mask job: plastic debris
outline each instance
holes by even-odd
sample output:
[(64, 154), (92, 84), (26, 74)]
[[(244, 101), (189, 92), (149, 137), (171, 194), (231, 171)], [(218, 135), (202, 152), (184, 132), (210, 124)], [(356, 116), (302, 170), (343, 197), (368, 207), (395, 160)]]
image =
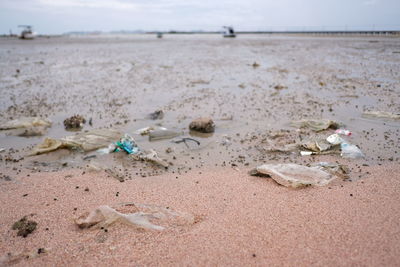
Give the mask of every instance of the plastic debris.
[(333, 145), (338, 145), (344, 142), (344, 140), (337, 134), (333, 134), (329, 136), (326, 139), (326, 141)]
[(348, 136), (351, 136), (352, 134), (352, 132), (348, 130), (344, 129), (338, 129), (334, 132), (337, 134)]
[(319, 186), (323, 186), (331, 182), (336, 177), (331, 174), (327, 172), (322, 170), (318, 167), (309, 167), (301, 165), (295, 164), (264, 164), (256, 168), (256, 172), (264, 175), (268, 175), (279, 184), (287, 187), (291, 187), (295, 188), (300, 187), (314, 185)]
[(0, 124), (0, 130), (5, 130), (23, 128), (29, 128), (39, 126), (50, 127), (51, 125), (51, 121), (47, 119), (42, 119), (38, 117), (25, 117), (13, 120)]
[(194, 222), (194, 216), (187, 213), (177, 212), (170, 209), (151, 205), (132, 203), (119, 204), (115, 209), (109, 206), (99, 206), (88, 214), (84, 214), (77, 219), (75, 221), (79, 228), (94, 228), (107, 227), (117, 222), (120, 222), (137, 228), (160, 231), (173, 226), (181, 226), (195, 223)]
[(152, 127), (145, 127), (140, 129), (139, 128), (136, 132), (135, 130), (135, 134), (139, 134), (145, 136), (143, 135), (148, 135), (150, 132), (151, 131), (155, 129)]
[(348, 179), (349, 177), (350, 170), (349, 169), (346, 165), (336, 164), (338, 163), (322, 162), (317, 162), (319, 163), (314, 163), (310, 165), (313, 167), (317, 167), (332, 174), (342, 178), (343, 179)]
[(192, 138), (185, 138), (187, 137), (176, 140), (172, 140), (173, 143), (177, 143), (178, 144), (184, 142), (182, 143), (186, 143), (185, 144), (189, 149), (189, 144), (188, 146), (187, 141), (190, 141), (195, 143), (199, 146), (200, 146), (200, 142)]
[(120, 139), (116, 144), (117, 147), (125, 151), (129, 154), (136, 154), (139, 150), (139, 149), (134, 140), (130, 135), (126, 134), (125, 134), (123, 138)]
[(390, 113), (391, 112), (377, 111), (368, 111), (363, 113), (363, 116), (368, 117), (385, 118), (392, 119), (396, 119), (394, 120), (400, 119), (400, 114)]
[(118, 140), (122, 133), (113, 130), (107, 129), (97, 129), (83, 133), (80, 133), (75, 135), (69, 136), (59, 139), (46, 138), (43, 143), (38, 145), (32, 150), (31, 155), (35, 155), (49, 152), (54, 151), (61, 148), (82, 150), (82, 151), (86, 152), (94, 150), (105, 147), (116, 140)]
[(211, 133), (215, 131), (215, 125), (212, 119), (210, 118), (197, 118), (190, 123), (189, 128), (191, 130), (200, 132), (205, 133)]
[(306, 141), (302, 143), (302, 146), (305, 148), (314, 152), (322, 152), (331, 149), (332, 145), (328, 142), (326, 140), (320, 139), (322, 140), (312, 141)]
[(157, 120), (165, 118), (164, 117), (164, 112), (161, 110), (156, 110), (156, 111), (150, 114), (149, 113), (149, 118), (153, 120)]
[(350, 158), (354, 159), (359, 158), (363, 158), (364, 156), (364, 155), (360, 149), (355, 145), (346, 143), (341, 143), (341, 156), (344, 158)]
[(311, 156), (309, 155), (317, 154), (317, 153), (310, 151), (300, 151), (300, 155), (305, 156)]
[(80, 115), (75, 115), (69, 118), (65, 119), (63, 123), (65, 127), (65, 129), (78, 129), (82, 128), (84, 123), (86, 123), (86, 121), (84, 117)]
[(5, 151), (5, 148), (0, 148), (0, 153)]
[(165, 161), (163, 159), (159, 158), (157, 152), (152, 149), (150, 149), (150, 150), (146, 152), (142, 152), (139, 156), (140, 159), (153, 162), (154, 163), (162, 166), (166, 168), (168, 168), (169, 164)]
[(108, 145), (109, 146), (105, 148), (101, 148), (96, 151), (101, 155), (106, 154), (107, 154), (111, 153), (115, 151), (117, 147), (116, 144), (112, 143)]
[(337, 129), (339, 125), (338, 123), (332, 120), (325, 119), (322, 119), (318, 120), (307, 120), (293, 121), (291, 122), (291, 126), (301, 128), (308, 128), (312, 130), (317, 132), (325, 130), (329, 128)]
[(153, 130), (155, 131), (150, 131), (149, 136), (149, 141), (161, 140), (164, 139), (170, 139), (180, 135), (180, 133), (170, 130)]

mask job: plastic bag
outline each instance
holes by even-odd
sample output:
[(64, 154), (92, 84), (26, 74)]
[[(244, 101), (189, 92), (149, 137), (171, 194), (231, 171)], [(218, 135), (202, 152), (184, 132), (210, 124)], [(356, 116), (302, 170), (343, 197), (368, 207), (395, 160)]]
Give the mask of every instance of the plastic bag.
[(329, 173), (322, 170), (318, 167), (309, 167), (301, 165), (295, 164), (263, 164), (265, 165), (258, 166), (255, 170), (259, 173), (268, 175), (279, 184), (288, 187), (292, 187), (294, 188), (312, 185), (323, 186), (331, 182), (336, 177)]
[(360, 149), (355, 145), (346, 143), (342, 143), (341, 146), (341, 156), (344, 158), (354, 158), (352, 159), (359, 158), (363, 158), (364, 156), (364, 155)]
[(46, 119), (42, 119), (38, 117), (24, 117), (17, 119), (6, 122), (7, 123), (0, 124), (0, 130), (4, 130), (22, 128), (27, 128), (39, 126), (50, 127), (51, 125), (51, 121)]
[(125, 211), (119, 211), (109, 206), (100, 206), (89, 213), (89, 214), (80, 216), (75, 222), (80, 228), (88, 228), (93, 227), (97, 228), (102, 227), (107, 227), (116, 222), (119, 222), (144, 229), (161, 231), (168, 227), (190, 224), (194, 224), (194, 216), (187, 213), (177, 212), (170, 209), (151, 205), (132, 203), (125, 203), (117, 206), (117, 209)]

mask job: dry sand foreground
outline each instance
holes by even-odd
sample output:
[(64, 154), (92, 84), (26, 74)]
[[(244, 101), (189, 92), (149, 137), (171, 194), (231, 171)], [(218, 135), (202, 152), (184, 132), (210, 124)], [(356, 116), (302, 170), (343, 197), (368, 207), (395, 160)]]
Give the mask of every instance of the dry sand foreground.
[[(1, 188), (1, 241), (0, 249), (2, 253), (45, 248), (50, 248), (49, 252), (33, 259), (23, 260), (18, 265), (52, 266), (71, 265), (105, 266), (114, 265), (202, 266), (206, 265), (299, 266), (398, 266), (400, 262), (400, 194), (399, 167), (393, 164), (385, 167), (367, 168), (372, 174), (365, 179), (354, 182), (335, 182), (331, 186), (293, 190), (278, 185), (270, 179), (250, 177), (243, 171), (238, 172), (229, 168), (199, 174), (194, 172), (179, 176), (169, 174), (138, 179), (124, 183), (119, 183), (103, 175), (96, 175), (75, 173), (72, 178), (66, 178), (67, 173), (34, 174), (29, 177), (23, 175), (13, 184), (3, 184)], [(139, 231), (121, 224), (110, 226), (107, 233), (102, 230), (81, 230), (74, 225), (73, 219), (84, 211), (92, 209), (101, 204), (111, 204), (132, 201), (146, 203), (155, 203), (182, 211), (189, 211), (197, 216), (197, 223), (187, 227), (170, 229), (162, 232), (150, 231)], [(22, 215), (32, 213), (38, 224), (38, 229), (25, 239), (17, 236), (9, 226)]]
[[(400, 120), (400, 38), (370, 36), (366, 37), (337, 37), (248, 35), (229, 40), (213, 35), (165, 35), (161, 41), (150, 35), (39, 38), (30, 43), (8, 38), (0, 39), (0, 123), (26, 116), (49, 118), (54, 123), (40, 136), (22, 137), (12, 130), (0, 132), (0, 265), (35, 266), (107, 266), (111, 265), (132, 266), (213, 266), (218, 265), (241, 266), (400, 266), (400, 181), (399, 168)], [(32, 147), (43, 142), (45, 137), (59, 138), (77, 133), (64, 130), (63, 120), (75, 114), (81, 114), (93, 124), (86, 123), (80, 132), (106, 128), (133, 135), (141, 151), (152, 147), (169, 165), (168, 169), (129, 157), (123, 152), (100, 155), (97, 151), (86, 152), (62, 149), (51, 153), (29, 157)], [(127, 202), (149, 204), (194, 215), (194, 221), (184, 225), (171, 224), (163, 231), (144, 230), (117, 223), (103, 229), (79, 229), (73, 220), (101, 205), (114, 205)], [(265, 163), (295, 163), (305, 165), (321, 161), (335, 162), (349, 166), (349, 180), (337, 179), (327, 186), (292, 189), (278, 185), (272, 179), (250, 176), (248, 170)], [(345, 139), (359, 147), (366, 156), (361, 159), (345, 159), (338, 154), (328, 155), (300, 156), (299, 149), (280, 151), (295, 140), (307, 141), (328, 136), (335, 132), (331, 128), (318, 133), (290, 126), (290, 121), (311, 118), (336, 120), (354, 133)], [(187, 147), (182, 143), (172, 143), (170, 139), (154, 141), (134, 133), (137, 129), (148, 126), (164, 127), (201, 142)], [(215, 134), (199, 134), (187, 130), (192, 119), (210, 115), (216, 123)], [(11, 226), (24, 216), (37, 222), (37, 228), (24, 239)], [(123, 183), (101, 171), (91, 172), (90, 164), (112, 169), (125, 178)], [(393, 119), (364, 116), (367, 111), (395, 114)], [(159, 109), (164, 110), (165, 118), (158, 120), (148, 119), (148, 114)]]

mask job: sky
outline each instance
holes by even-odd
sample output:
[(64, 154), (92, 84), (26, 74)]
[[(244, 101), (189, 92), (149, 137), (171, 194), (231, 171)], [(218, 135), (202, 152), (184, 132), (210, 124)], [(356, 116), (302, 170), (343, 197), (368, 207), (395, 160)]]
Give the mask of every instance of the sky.
[(15, 33), (20, 31), (17, 26), (23, 24), (33, 25), (36, 32), (43, 34), (59, 34), (74, 31), (98, 31), (143, 30), (148, 31), (157, 30), (161, 31), (176, 30), (205, 30), (214, 31), (221, 30), (221, 26), (226, 25), (234, 26), (236, 30), (250, 31), (271, 30), (386, 30), (400, 30), (400, 0), (0, 0), (0, 34), (9, 33), (10, 29)]

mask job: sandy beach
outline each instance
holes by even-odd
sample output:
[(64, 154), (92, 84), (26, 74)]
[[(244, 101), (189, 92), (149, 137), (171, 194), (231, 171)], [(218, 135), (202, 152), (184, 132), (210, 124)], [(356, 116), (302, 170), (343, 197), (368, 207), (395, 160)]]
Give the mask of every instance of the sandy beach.
[[(23, 117), (36, 117), (50, 120), (52, 125), (36, 136), (21, 136), (20, 129), (0, 130), (0, 241), (0, 265), (31, 266), (110, 266), (318, 266), (400, 266), (400, 177), (399, 173), (400, 83), (400, 46), (398, 37), (360, 36), (314, 36), (244, 35), (230, 41), (216, 35), (165, 35), (162, 40), (150, 35), (105, 35), (40, 38), (30, 41), (0, 37), (0, 124)], [(191, 215), (192, 219), (182, 224), (161, 220), (164, 230), (149, 230), (117, 222), (106, 227), (81, 229), (75, 224), (78, 218), (102, 205), (117, 206), (123, 203), (140, 203)], [(47, 137), (57, 139), (86, 133), (97, 129), (106, 129), (133, 136), (139, 151), (155, 150), (164, 166), (120, 152), (101, 154), (98, 150), (62, 149), (38, 155), (28, 156)], [(319, 162), (331, 162), (347, 168), (346, 177), (338, 176), (328, 185), (289, 189), (270, 178), (249, 175), (249, 171), (263, 164), (297, 164), (308, 166)], [(335, 128), (350, 130), (351, 136), (340, 136), (363, 152), (360, 158), (344, 158), (336, 146), (319, 151), (308, 145), (311, 141), (321, 150), (319, 141), (335, 133)], [(295, 126), (292, 121), (329, 119), (340, 125), (316, 131)], [(212, 117), (216, 130), (210, 134), (188, 130), (189, 123), (199, 117)], [(136, 133), (143, 127), (166, 128), (177, 136), (154, 141), (149, 136)], [(12, 225), (24, 216), (38, 224), (26, 237), (18, 236)], [(87, 119), (84, 128), (73, 131), (64, 128), (63, 120), (78, 113)], [(164, 116), (154, 121), (149, 114), (162, 109)], [(303, 150), (316, 152), (311, 156), (301, 156)], [(194, 138), (187, 144), (181, 138)]]

